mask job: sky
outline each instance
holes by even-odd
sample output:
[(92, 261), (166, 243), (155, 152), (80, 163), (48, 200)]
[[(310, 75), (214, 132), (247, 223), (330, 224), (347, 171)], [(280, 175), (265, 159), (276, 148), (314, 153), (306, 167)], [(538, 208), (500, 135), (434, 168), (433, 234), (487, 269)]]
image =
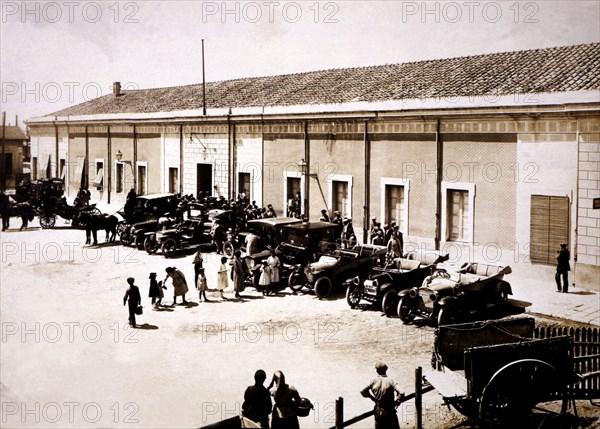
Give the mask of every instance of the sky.
[(293, 73), (334, 68), (376, 65), (588, 43), (600, 41), (600, 0), (576, 1), (295, 1), (116, 1), (16, 1), (0, 0), (0, 110), (7, 113), (7, 123), (14, 124), (17, 115), (21, 126), (23, 120), (53, 112), (111, 92), (113, 81), (120, 81), (124, 89), (163, 87), (200, 83), (202, 79), (201, 39), (205, 39), (205, 69), (207, 82), (238, 78)]

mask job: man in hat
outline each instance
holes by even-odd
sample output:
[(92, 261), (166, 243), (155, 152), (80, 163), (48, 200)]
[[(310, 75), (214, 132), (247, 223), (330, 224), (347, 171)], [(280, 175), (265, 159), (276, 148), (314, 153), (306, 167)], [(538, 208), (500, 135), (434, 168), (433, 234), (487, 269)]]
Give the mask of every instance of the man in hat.
[(135, 328), (137, 326), (136, 321), (136, 311), (139, 305), (141, 305), (141, 296), (138, 287), (134, 285), (135, 279), (131, 277), (127, 279), (128, 287), (123, 298), (123, 304), (124, 306), (128, 304), (129, 316), (128, 320), (130, 326)]
[(375, 418), (375, 429), (399, 429), (399, 424), (397, 416), (396, 407), (400, 400), (404, 397), (404, 393), (400, 392), (396, 382), (392, 379), (387, 377), (386, 373), (388, 368), (386, 364), (382, 362), (378, 362), (375, 366), (378, 376), (374, 379), (360, 392), (363, 397), (370, 398), (375, 404), (374, 414)]
[(326, 209), (322, 209), (321, 211), (321, 215), (319, 220), (322, 222), (330, 222), (330, 218), (328, 214)]
[[(568, 277), (568, 273), (570, 270), (570, 253), (567, 248), (567, 244), (560, 244), (560, 250), (558, 250), (556, 255), (557, 263), (555, 278), (556, 283), (558, 292), (568, 293), (569, 281)], [(563, 284), (561, 291), (561, 276)]]
[(347, 217), (343, 217), (343, 222), (341, 236), (341, 242), (343, 248), (351, 248), (355, 245), (356, 241), (356, 237), (355, 236), (351, 219)]

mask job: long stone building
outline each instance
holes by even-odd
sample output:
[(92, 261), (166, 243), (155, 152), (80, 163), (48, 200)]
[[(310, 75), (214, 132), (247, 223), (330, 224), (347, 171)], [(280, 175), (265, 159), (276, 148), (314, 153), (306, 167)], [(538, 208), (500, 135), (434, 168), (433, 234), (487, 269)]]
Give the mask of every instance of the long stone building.
[(597, 287), (600, 276), (600, 185), (600, 43), (359, 68), (338, 69), (207, 83), (205, 98), (202, 85), (123, 91), (117, 82), (111, 94), (29, 121), (34, 178), (46, 174), (65, 178), (71, 196), (82, 186), (89, 186), (93, 200), (121, 205), (130, 187), (140, 194), (163, 192), (197, 193), (201, 191), (232, 197), (243, 191), (260, 205), (273, 204), (279, 214), (284, 214), (287, 201), (299, 192), (310, 220), (317, 220), (322, 207), (351, 217), (359, 237), (365, 239), (372, 216), (386, 223), (396, 220), (404, 234), (407, 248), (447, 249), (456, 260), (483, 260), (528, 268), (552, 266), (560, 243), (570, 244), (576, 284)]

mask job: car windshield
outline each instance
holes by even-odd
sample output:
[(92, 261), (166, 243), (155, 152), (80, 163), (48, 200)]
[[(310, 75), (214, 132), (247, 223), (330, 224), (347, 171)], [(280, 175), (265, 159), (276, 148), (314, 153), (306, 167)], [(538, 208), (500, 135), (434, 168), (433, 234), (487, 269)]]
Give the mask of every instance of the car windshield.
[(298, 246), (302, 246), (305, 244), (305, 240), (306, 232), (302, 230), (294, 229), (288, 229), (287, 232), (286, 242), (290, 244)]
[(194, 208), (190, 208), (189, 213), (189, 217), (195, 218), (199, 218), (202, 217), (203, 214), (201, 209)]

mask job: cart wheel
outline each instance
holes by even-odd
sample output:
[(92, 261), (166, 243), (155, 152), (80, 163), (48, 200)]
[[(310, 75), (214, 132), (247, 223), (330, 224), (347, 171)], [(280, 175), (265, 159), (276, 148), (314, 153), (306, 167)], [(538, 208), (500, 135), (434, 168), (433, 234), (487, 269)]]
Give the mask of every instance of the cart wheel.
[(409, 324), (415, 319), (416, 315), (417, 299), (407, 295), (400, 298), (397, 309), (397, 313), (402, 322), (406, 324)]
[(288, 285), (292, 291), (297, 292), (298, 292), (302, 289), (304, 285), (304, 281), (303, 274), (300, 272), (293, 271), (290, 275), (288, 279)]
[(133, 242), (133, 237), (128, 226), (127, 228), (124, 228), (120, 235), (120, 239), (121, 243), (125, 246), (130, 246)]
[(54, 215), (44, 214), (39, 216), (39, 219), (40, 225), (43, 229), (47, 229), (52, 228), (55, 224), (56, 220), (56, 216)]
[(147, 237), (144, 242), (144, 248), (148, 254), (154, 254), (159, 250), (160, 246), (155, 234), (152, 235)]
[(456, 305), (449, 304), (449, 305), (442, 306), (439, 310), (437, 320), (438, 326), (447, 325), (451, 325), (463, 322), (462, 321), (462, 314), (459, 309)]
[(223, 251), (226, 257), (227, 256), (229, 258), (233, 257), (234, 253), (235, 253), (235, 249), (232, 243), (228, 241), (223, 244)]
[(346, 294), (346, 300), (349, 306), (353, 309), (357, 307), (362, 297), (362, 291), (360, 285), (350, 284), (347, 289)]
[(135, 245), (139, 251), (144, 249), (145, 240), (145, 237), (143, 233), (138, 233), (140, 234), (136, 234), (134, 241), (135, 241)]
[(125, 230), (129, 228), (129, 225), (121, 222), (117, 224), (116, 231), (119, 236), (120, 238), (121, 236)]
[(328, 297), (331, 293), (333, 288), (333, 284), (330, 278), (326, 276), (320, 278), (316, 281), (314, 286), (315, 294), (318, 298), (324, 298)]
[(382, 300), (382, 310), (384, 314), (388, 317), (398, 317), (398, 308), (399, 298), (398, 293), (394, 290), (388, 290), (385, 294)]
[(534, 359), (524, 359), (509, 363), (496, 372), (484, 388), (480, 398), (479, 414), (480, 422), (485, 426), (507, 422), (511, 420), (515, 422), (524, 422), (536, 404), (550, 400), (551, 393), (560, 392), (564, 398), (564, 386), (560, 382), (561, 377), (553, 366), (546, 362)]
[(171, 238), (167, 239), (161, 246), (161, 250), (164, 256), (168, 258), (173, 256), (175, 253), (177, 249), (177, 243), (175, 239)]

